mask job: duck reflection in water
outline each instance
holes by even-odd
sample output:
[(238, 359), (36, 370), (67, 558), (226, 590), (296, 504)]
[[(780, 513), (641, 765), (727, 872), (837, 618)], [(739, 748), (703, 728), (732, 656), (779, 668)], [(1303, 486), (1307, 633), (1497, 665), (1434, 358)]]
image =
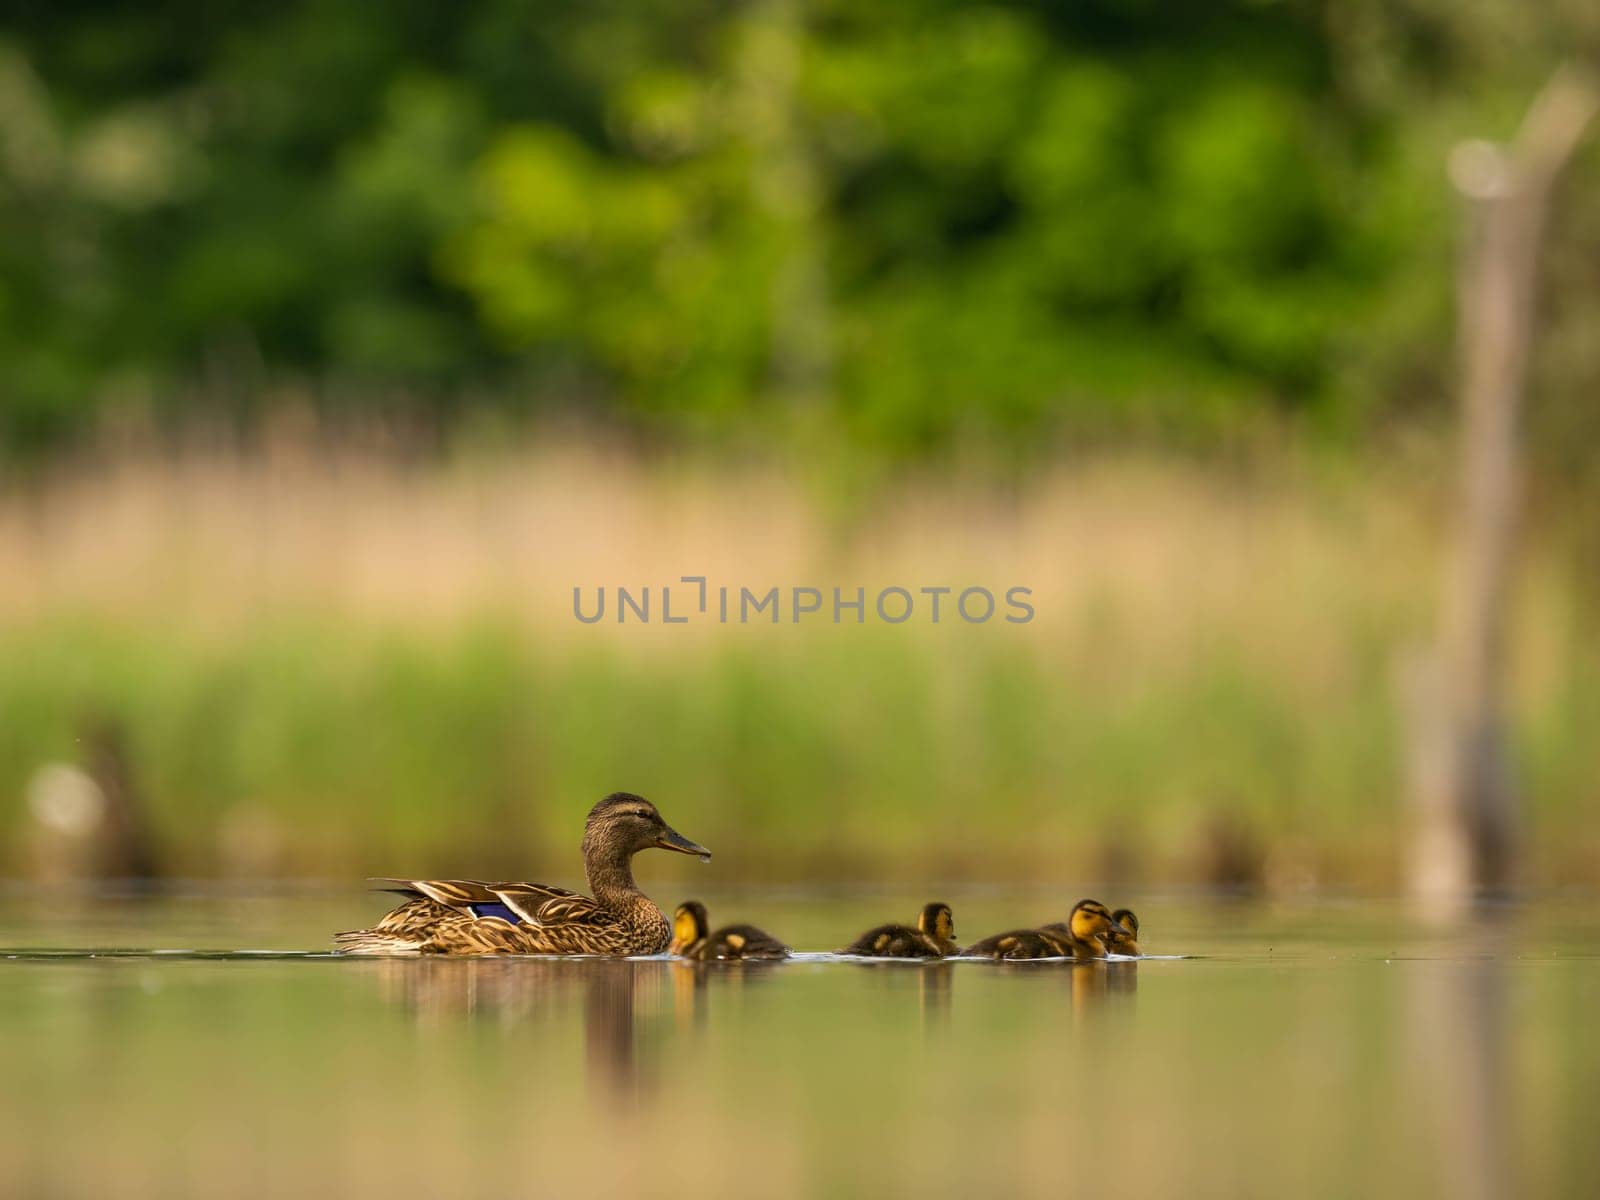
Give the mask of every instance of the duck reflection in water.
[(613, 1102), (620, 1096), (645, 1101), (657, 1092), (661, 1046), (673, 1029), (695, 1037), (706, 1027), (712, 990), (735, 1003), (745, 989), (771, 978), (780, 963), (755, 961), (724, 963), (649, 960), (474, 957), (438, 957), (370, 960), (369, 968), (377, 972), (384, 1001), (408, 1010), (421, 1028), (440, 1029), (461, 1024), (492, 1022), (510, 1030), (572, 1021), (574, 1009), (580, 1006), (588, 1080)]
[(464, 1022), (493, 1022), (509, 1030), (527, 1028), (541, 1023), (570, 1021), (574, 1007), (580, 1004), (588, 1078), (613, 1100), (620, 1095), (640, 1098), (654, 1091), (658, 1078), (659, 1032), (669, 1020), (668, 1008), (677, 1003), (665, 977), (670, 963), (609, 959), (449, 958), (375, 961), (385, 1000), (408, 1009), (420, 1027), (441, 1028)]

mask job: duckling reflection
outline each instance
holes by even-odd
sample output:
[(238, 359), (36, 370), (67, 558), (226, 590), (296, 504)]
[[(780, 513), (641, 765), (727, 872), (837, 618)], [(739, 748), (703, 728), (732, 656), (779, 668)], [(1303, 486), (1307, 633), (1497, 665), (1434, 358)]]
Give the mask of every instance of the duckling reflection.
[(1099, 1016), (1105, 1012), (1123, 1008), (1131, 1003), (1137, 991), (1138, 963), (1096, 960), (1066, 974), (1075, 1017)]
[(952, 986), (954, 966), (947, 962), (939, 962), (922, 968), (916, 972), (919, 986), (919, 1009), (925, 1030), (947, 1025), (950, 1017), (953, 992)]
[[(886, 960), (880, 963), (862, 963), (850, 964), (867, 979), (874, 992), (883, 996), (882, 1002), (893, 1010), (904, 1012), (912, 1006), (925, 1031), (945, 1027), (950, 1019), (956, 971), (952, 961), (922, 959), (909, 961)], [(833, 970), (846, 968), (841, 964)]]
[(719, 1004), (740, 1004), (747, 988), (762, 986), (782, 972), (782, 959), (758, 959), (738, 960), (730, 967), (726, 962), (679, 959), (668, 963), (675, 1025), (679, 1034), (698, 1038), (708, 1028), (713, 994), (719, 994)]

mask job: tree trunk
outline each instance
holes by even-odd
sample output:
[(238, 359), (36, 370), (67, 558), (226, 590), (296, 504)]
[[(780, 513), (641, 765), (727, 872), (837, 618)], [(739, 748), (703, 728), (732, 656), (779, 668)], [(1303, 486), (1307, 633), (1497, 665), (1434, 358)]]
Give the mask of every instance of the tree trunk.
[(1594, 84), (1573, 71), (1558, 71), (1535, 100), (1510, 148), (1475, 141), (1458, 146), (1451, 156), (1451, 177), (1469, 205), (1470, 232), (1464, 258), (1459, 296), (1463, 418), (1460, 491), (1453, 561), (1442, 600), (1439, 642), (1414, 748), (1414, 799), (1420, 820), (1411, 877), (1416, 890), (1433, 899), (1459, 904), (1482, 892), (1503, 889), (1515, 879), (1519, 811), (1509, 763), (1504, 702), (1509, 585), (1517, 530), (1519, 429), (1534, 317), (1538, 259), (1552, 189), (1600, 104)]

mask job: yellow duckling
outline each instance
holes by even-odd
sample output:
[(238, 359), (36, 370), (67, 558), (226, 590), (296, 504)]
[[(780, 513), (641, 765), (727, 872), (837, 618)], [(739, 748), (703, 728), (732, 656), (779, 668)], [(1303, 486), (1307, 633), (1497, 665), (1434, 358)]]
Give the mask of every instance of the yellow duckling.
[(963, 956), (1010, 960), (1067, 957), (1083, 962), (1104, 958), (1107, 952), (1106, 938), (1113, 933), (1129, 934), (1105, 906), (1096, 900), (1086, 899), (1075, 904), (1066, 923), (1052, 923), (1036, 929), (1022, 929), (994, 935), (968, 947)]
[(1105, 958), (1113, 938), (1133, 936), (1131, 931), (1101, 903), (1095, 900), (1082, 900), (1075, 905), (1066, 923), (1052, 923), (1042, 927), (1042, 931), (1060, 940), (1070, 948), (1071, 955), (1079, 962)]
[(1121, 955), (1136, 956), (1143, 955), (1137, 938), (1140, 930), (1138, 918), (1131, 909), (1122, 908), (1114, 911), (1112, 917), (1114, 922), (1126, 928), (1129, 932), (1125, 934), (1118, 933), (1113, 929), (1108, 934), (1106, 944), (1109, 952)]
[(838, 953), (852, 955), (891, 958), (939, 958), (960, 954), (960, 947), (956, 944), (952, 910), (949, 905), (941, 902), (932, 902), (925, 905), (919, 915), (916, 928), (898, 924), (886, 924), (867, 931)]
[(779, 959), (789, 956), (789, 948), (762, 930), (746, 924), (729, 925), (710, 934), (707, 910), (699, 901), (687, 901), (679, 906), (674, 914), (671, 953), (696, 961), (718, 961), (752, 959)]

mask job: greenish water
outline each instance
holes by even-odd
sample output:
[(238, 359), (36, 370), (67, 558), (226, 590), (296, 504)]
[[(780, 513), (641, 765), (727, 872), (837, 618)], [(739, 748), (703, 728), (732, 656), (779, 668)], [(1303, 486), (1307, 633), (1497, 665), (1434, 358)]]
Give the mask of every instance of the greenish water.
[[(328, 932), (360, 923), (383, 905), (360, 891), (299, 890), (270, 894), (183, 892), (159, 899), (0, 892), (0, 1176), (6, 1196), (529, 1195), (731, 1196), (1040, 1195), (1140, 1196), (1589, 1195), (1600, 1170), (1599, 912), (1588, 902), (1557, 900), (1503, 908), (1467, 925), (1426, 927), (1401, 906), (1360, 903), (1269, 907), (1182, 897), (1105, 896), (1139, 908), (1153, 955), (1185, 955), (1106, 965), (800, 962), (699, 967), (665, 960), (349, 960), (323, 954)], [(909, 917), (923, 896), (845, 892), (706, 894), (714, 921), (754, 920), (803, 949), (828, 950), (874, 921)], [(1055, 914), (1076, 896), (975, 889), (948, 893), (964, 938)]]

